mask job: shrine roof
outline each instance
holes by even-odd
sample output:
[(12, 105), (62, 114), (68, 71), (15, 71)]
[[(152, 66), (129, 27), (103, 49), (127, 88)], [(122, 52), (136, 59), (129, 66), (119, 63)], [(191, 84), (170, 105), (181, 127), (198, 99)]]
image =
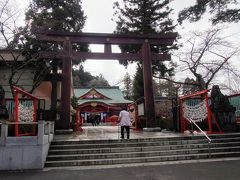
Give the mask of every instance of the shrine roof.
[[(121, 91), (118, 86), (115, 86), (111, 87), (107, 87), (81, 88), (76, 88), (74, 89), (74, 93), (77, 98), (79, 98), (78, 103), (80, 104), (88, 102), (93, 102), (91, 101), (98, 102), (103, 102), (107, 104), (117, 104), (128, 103), (132, 103), (132, 101), (124, 99), (123, 95)], [(96, 97), (90, 97), (91, 92), (94, 92), (96, 95)]]

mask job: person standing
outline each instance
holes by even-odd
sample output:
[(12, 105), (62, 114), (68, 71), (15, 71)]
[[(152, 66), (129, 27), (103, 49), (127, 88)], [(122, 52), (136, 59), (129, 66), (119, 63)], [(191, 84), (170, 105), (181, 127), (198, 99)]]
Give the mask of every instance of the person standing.
[(127, 110), (126, 106), (122, 111), (120, 111), (118, 119), (119, 125), (120, 127), (121, 125), (121, 138), (124, 139), (124, 128), (126, 131), (127, 135), (127, 139), (131, 138), (130, 137), (130, 126), (132, 125), (131, 121), (130, 114)]

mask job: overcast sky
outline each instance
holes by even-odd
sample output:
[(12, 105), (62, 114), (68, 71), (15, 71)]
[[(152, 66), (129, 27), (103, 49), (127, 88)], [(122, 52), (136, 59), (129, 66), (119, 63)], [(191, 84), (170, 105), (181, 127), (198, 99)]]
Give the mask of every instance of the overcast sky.
[[(113, 7), (113, 3), (117, 0), (83, 0), (82, 2), (84, 11), (87, 16), (87, 21), (85, 27), (83, 31), (88, 32), (93, 32), (112, 33), (115, 29), (116, 25), (114, 21), (111, 20), (113, 17), (114, 12)], [(135, 65), (133, 64), (130, 65), (126, 68), (118, 63), (118, 61), (114, 60), (109, 61), (89, 60), (84, 63), (84, 67), (86, 71), (88, 71), (95, 75), (97, 75), (101, 73), (107, 79), (111, 85), (115, 85), (123, 79), (123, 77), (126, 73), (127, 71), (132, 77), (135, 73)], [(175, 6), (177, 11), (185, 6), (190, 3), (186, 1), (185, 2), (181, 1), (178, 2), (174, 2), (173, 6)], [(176, 17), (177, 12), (175, 15), (173, 14), (174, 17)]]
[[(114, 31), (116, 24), (112, 20), (114, 11), (113, 8), (113, 3), (117, 0), (82, 0), (83, 9), (85, 14), (87, 18), (86, 24), (83, 30), (85, 32), (110, 33)], [(89, 72), (93, 75), (97, 75), (102, 74), (108, 81), (112, 85), (117, 85), (118, 82), (121, 81), (126, 72), (133, 76), (135, 72), (135, 66), (131, 65), (127, 68), (121, 65), (119, 65), (118, 61), (114, 60), (107, 60), (103, 61), (97, 60), (87, 60), (84, 64), (84, 69)], [(191, 24), (186, 22), (181, 26), (179, 26), (177, 30), (181, 35), (184, 40), (185, 36), (183, 35), (190, 31), (207, 29), (211, 24), (205, 19), (197, 23)], [(179, 11), (188, 6), (195, 3), (196, 0), (176, 0), (172, 2), (172, 8), (175, 9), (172, 15), (173, 18), (176, 18)], [(239, 24), (231, 24), (231, 26), (226, 33), (226, 36), (229, 35), (236, 41), (237, 38), (240, 43), (239, 33), (240, 31)], [(16, 0), (22, 8), (26, 7), (29, 1), (30, 0)], [(96, 51), (103, 49), (103, 47), (95, 47), (91, 50)]]

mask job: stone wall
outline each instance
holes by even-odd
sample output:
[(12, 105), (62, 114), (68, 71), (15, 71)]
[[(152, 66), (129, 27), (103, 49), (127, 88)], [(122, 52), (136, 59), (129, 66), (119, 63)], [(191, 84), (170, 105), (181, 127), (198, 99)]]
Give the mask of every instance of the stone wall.
[(53, 140), (54, 123), (50, 122), (40, 121), (38, 123), (38, 132), (37, 136), (28, 136), (12, 137), (8, 137), (7, 129), (8, 124), (2, 123), (1, 126), (0, 152), (0, 170), (19, 170), (36, 169), (40, 169), (44, 168), (44, 164), (46, 160), (51, 141)]

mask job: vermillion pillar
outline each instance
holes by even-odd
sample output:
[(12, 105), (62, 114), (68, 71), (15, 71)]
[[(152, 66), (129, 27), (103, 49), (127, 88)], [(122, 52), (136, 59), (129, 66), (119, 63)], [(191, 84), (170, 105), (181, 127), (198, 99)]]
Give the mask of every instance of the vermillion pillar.
[(71, 81), (72, 65), (72, 61), (71, 57), (72, 53), (72, 46), (70, 40), (69, 42), (69, 38), (65, 38), (67, 39), (64, 41), (63, 51), (64, 50), (66, 56), (67, 57), (63, 58), (62, 65), (62, 77), (61, 96), (61, 108), (60, 121), (58, 124), (58, 128), (61, 129), (69, 129), (70, 127), (70, 107), (71, 99), (70, 101), (71, 95)]
[(147, 128), (152, 128), (156, 127), (155, 109), (154, 104), (153, 88), (152, 77), (152, 67), (151, 54), (150, 45), (147, 40), (146, 40), (142, 47), (142, 53), (143, 67), (144, 85), (144, 100), (145, 110), (146, 124)]

